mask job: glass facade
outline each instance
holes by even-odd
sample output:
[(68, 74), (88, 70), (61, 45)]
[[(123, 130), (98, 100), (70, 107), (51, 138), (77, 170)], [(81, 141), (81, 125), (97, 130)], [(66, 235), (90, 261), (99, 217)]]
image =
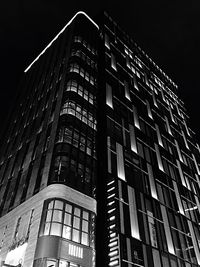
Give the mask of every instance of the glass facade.
[(90, 212), (83, 209), (79, 207), (63, 201), (58, 199), (54, 200), (50, 200), (45, 203), (43, 214), (44, 218), (44, 221), (41, 227), (40, 236), (52, 235), (53, 236), (59, 236), (68, 240), (71, 240), (78, 243), (94, 248), (94, 231), (95, 215)]
[[(13, 114), (5, 136), (0, 162), (0, 255), (5, 265), (16, 261), (13, 255), (23, 248), (23, 267), (33, 266), (48, 267), (100, 267), (104, 266), (123, 267), (196, 267), (200, 265), (200, 150), (195, 138), (195, 134), (190, 128), (187, 112), (182, 101), (179, 97), (177, 86), (127, 34), (105, 13), (97, 18), (98, 26), (85, 14), (80, 12), (66, 26), (27, 70), (21, 85), (24, 89), (17, 108)], [(31, 220), (25, 220), (26, 216), (20, 213), (33, 198), (35, 206), (31, 208)], [(4, 221), (10, 213), (17, 219), (14, 229)], [(6, 247), (9, 242), (9, 234), (14, 237), (14, 243)], [(36, 240), (31, 242), (34, 230)], [(36, 199), (40, 200), (38, 208)], [(36, 246), (30, 249), (31, 243)]]

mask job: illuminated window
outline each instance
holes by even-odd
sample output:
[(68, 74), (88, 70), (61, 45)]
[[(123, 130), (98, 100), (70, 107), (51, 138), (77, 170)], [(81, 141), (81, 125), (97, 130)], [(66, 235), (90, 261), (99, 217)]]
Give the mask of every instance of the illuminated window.
[(74, 42), (82, 43), (83, 46), (87, 48), (87, 50), (91, 52), (92, 54), (96, 55), (97, 53), (97, 51), (93, 48), (95, 47), (93, 47), (86, 41), (80, 36), (75, 36), (74, 38)]
[(106, 82), (106, 104), (112, 108), (113, 108), (112, 93), (112, 87), (108, 84)]
[(147, 210), (148, 219), (149, 231), (150, 235), (151, 245), (155, 247), (158, 247), (157, 238), (155, 223), (154, 221), (153, 214), (151, 211)]
[(78, 83), (76, 80), (71, 80), (69, 81), (68, 81), (67, 85), (66, 92), (70, 92), (68, 91), (74, 92), (81, 96), (82, 97), (86, 100), (93, 105), (95, 103), (96, 97), (85, 88), (83, 88), (83, 86), (79, 84)]
[(111, 66), (116, 72), (117, 70), (116, 59), (114, 55), (111, 53)]
[(50, 200), (45, 203), (45, 221), (42, 227), (42, 231), (41, 235), (54, 235), (62, 237), (66, 239), (74, 241), (74, 242), (82, 244), (86, 246), (94, 247), (94, 214), (82, 208), (70, 203), (56, 199), (54, 200)]
[(96, 83), (96, 79), (91, 75), (77, 63), (71, 63), (69, 67), (69, 72), (73, 72), (77, 73), (81, 76), (87, 81), (93, 85), (97, 84)]
[(124, 81), (125, 97), (129, 100), (131, 100), (130, 95), (129, 85), (127, 81)]
[(60, 115), (64, 114), (68, 114), (74, 116), (95, 130), (96, 130), (96, 120), (94, 117), (94, 115), (87, 110), (83, 108), (83, 107), (79, 105), (75, 102), (73, 101), (67, 100), (63, 105), (61, 109)]
[(109, 37), (106, 33), (105, 36), (105, 45), (109, 50), (110, 48), (110, 44)]
[(96, 156), (95, 144), (94, 135), (92, 136), (86, 136), (83, 132), (78, 130), (73, 127), (67, 126), (69, 127), (63, 126), (59, 128), (56, 138), (56, 142), (59, 143), (59, 142), (68, 143), (78, 148), (82, 151), (91, 156)]
[(82, 51), (80, 50), (72, 50), (71, 56), (75, 56), (79, 57), (84, 61), (88, 64), (87, 65), (91, 67), (92, 68), (96, 69), (96, 67), (97, 67), (95, 62), (88, 56)]
[(121, 146), (119, 143), (116, 143), (117, 160), (117, 173), (119, 178), (125, 181), (126, 180), (125, 175), (124, 161), (123, 150), (122, 144)]

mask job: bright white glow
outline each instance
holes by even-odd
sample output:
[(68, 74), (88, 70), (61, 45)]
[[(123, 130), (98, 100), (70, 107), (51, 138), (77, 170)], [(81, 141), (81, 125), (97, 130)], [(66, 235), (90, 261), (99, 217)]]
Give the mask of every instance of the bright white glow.
[(184, 212), (181, 200), (180, 195), (178, 191), (178, 188), (176, 183), (173, 179), (173, 184), (174, 188), (177, 201), (179, 209), (179, 212), (184, 215), (185, 215)]
[(157, 144), (154, 144), (155, 146), (156, 155), (159, 169), (164, 172), (163, 164), (161, 158), (159, 148)]
[(60, 35), (60, 34), (64, 32), (66, 28), (70, 25), (77, 16), (81, 14), (85, 16), (88, 20), (90, 20), (97, 29), (99, 29), (99, 26), (84, 12), (82, 11), (80, 11), (76, 13), (72, 18), (62, 29), (53, 39), (44, 49), (35, 59), (25, 70), (24, 72), (27, 72), (35, 62), (39, 59), (41, 55), (45, 53), (45, 52), (52, 44)]
[(108, 199), (114, 197), (115, 196), (115, 192), (114, 194), (112, 194), (107, 197)]
[(150, 164), (148, 163), (147, 162), (147, 167), (149, 180), (151, 192), (151, 194), (153, 198), (158, 199), (157, 193), (156, 191), (155, 180), (154, 180), (152, 168)]
[(134, 105), (133, 108), (133, 113), (135, 128), (136, 126), (139, 130), (140, 128), (139, 121), (136, 107)]
[(116, 71), (117, 71), (116, 60), (115, 56), (112, 54), (111, 55), (111, 67)]
[(111, 229), (113, 229), (115, 226), (115, 224), (113, 224), (108, 227)]
[(165, 119), (168, 131), (171, 136), (172, 134), (169, 122), (167, 117), (165, 115)]
[(114, 180), (111, 181), (107, 184), (108, 186), (112, 184), (113, 182), (114, 184)]
[(118, 143), (116, 143), (117, 160), (117, 171), (118, 177), (124, 181), (126, 181), (125, 176), (124, 162), (123, 151), (122, 145), (121, 145)]
[(110, 257), (116, 256), (118, 253), (118, 251), (116, 250), (113, 251), (108, 254)]
[(163, 144), (160, 132), (159, 128), (157, 124), (155, 124), (155, 126), (157, 134), (158, 141), (159, 145), (163, 147)]
[(200, 182), (199, 177), (196, 173), (195, 176), (199, 187), (200, 189)]
[(112, 216), (108, 219), (111, 221), (115, 220), (115, 216)]
[(69, 245), (68, 251), (69, 255), (71, 255), (78, 258), (83, 258), (83, 248), (81, 248), (81, 247), (70, 244)]
[(190, 136), (190, 132), (189, 131), (186, 123), (184, 119), (183, 122), (185, 126), (187, 134)]
[(197, 206), (194, 206), (194, 207), (186, 209), (184, 210), (187, 211), (192, 211), (197, 209)]
[(131, 236), (135, 238), (140, 240), (139, 230), (137, 214), (137, 209), (136, 205), (135, 192), (133, 188), (129, 186), (128, 187), (128, 192), (129, 208), (130, 219), (131, 231)]
[(169, 106), (170, 115), (173, 122), (175, 123), (174, 117), (170, 107)]
[(130, 138), (131, 146), (131, 150), (136, 153), (139, 152), (137, 150), (137, 146), (136, 142), (135, 133), (134, 126), (130, 124), (129, 123)]
[(112, 201), (108, 203), (108, 206), (110, 206), (116, 202), (114, 201)]
[(127, 81), (124, 81), (125, 95), (126, 98), (131, 101), (130, 95), (129, 86)]
[(146, 102), (148, 115), (149, 118), (153, 119), (153, 118), (150, 105), (147, 99)]
[(111, 147), (110, 142), (110, 138), (111, 137), (107, 136), (107, 151), (108, 165), (108, 172), (111, 173), (112, 172), (111, 165), (111, 154), (110, 145)]
[(194, 231), (193, 226), (191, 222), (192, 221), (187, 220), (188, 222), (188, 224), (190, 232), (192, 238), (192, 242), (194, 247), (194, 249), (196, 256), (198, 264), (199, 266), (200, 264), (200, 254), (198, 245), (196, 240), (196, 236)]
[(117, 209), (115, 208), (108, 210), (108, 213), (111, 213), (115, 210)]
[(117, 264), (118, 264), (118, 260), (115, 260), (111, 262), (110, 261), (109, 266), (113, 266)]
[(112, 108), (113, 109), (112, 93), (112, 87), (108, 84), (106, 82), (106, 104)]
[(195, 195), (194, 195), (196, 202), (199, 213), (200, 213), (200, 205), (198, 197)]
[(111, 187), (111, 188), (106, 191), (109, 192), (115, 189), (115, 187)]
[(25, 254), (28, 243), (24, 243), (23, 245), (17, 247), (13, 250), (9, 251), (6, 256), (5, 263), (6, 264), (14, 265), (18, 265), (19, 263), (23, 264)]
[(198, 164), (194, 155), (193, 153), (192, 155), (195, 165), (198, 175), (200, 175), (200, 172)]
[(169, 225), (166, 209), (162, 204), (161, 207), (161, 211), (164, 224), (164, 227), (167, 243), (169, 253), (171, 253), (175, 255), (175, 254), (172, 238)]
[(177, 151), (179, 158), (180, 161), (183, 162), (183, 158), (180, 150), (179, 145), (177, 141), (178, 140), (175, 140), (175, 144), (177, 149)]
[(182, 134), (185, 144), (186, 148), (189, 149), (188, 143), (184, 133), (182, 130)]
[(111, 238), (116, 237), (116, 233), (111, 233), (110, 236)]
[(108, 246), (110, 247), (117, 246), (117, 241), (113, 241), (115, 242), (111, 242)]
[(176, 159), (177, 165), (179, 172), (181, 178), (182, 184), (183, 185), (186, 187), (187, 187), (185, 181), (182, 170), (180, 162), (177, 160)]

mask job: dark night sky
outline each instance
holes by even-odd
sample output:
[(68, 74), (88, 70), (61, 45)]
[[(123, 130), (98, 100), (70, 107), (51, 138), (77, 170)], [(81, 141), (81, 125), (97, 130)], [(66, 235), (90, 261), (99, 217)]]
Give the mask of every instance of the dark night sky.
[(117, 1), (110, 0), (104, 1), (98, 1), (54, 0), (17, 0), (13, 1), (7, 0), (0, 5), (0, 34), (1, 38), (0, 47), (0, 75), (1, 79), (0, 96), (0, 123), (5, 122), (8, 111), (15, 101), (15, 97), (20, 78), (24, 70), (30, 63), (43, 49), (77, 11), (82, 10), (92, 17), (93, 17), (105, 8), (108, 12), (136, 42), (179, 87), (180, 96), (185, 103), (191, 118), (191, 124), (196, 133), (200, 144), (200, 129), (198, 120), (200, 116), (199, 91), (200, 86), (199, 81), (200, 77), (199, 73), (200, 51), (200, 4), (199, 0), (186, 1), (168, 0), (131, 0)]

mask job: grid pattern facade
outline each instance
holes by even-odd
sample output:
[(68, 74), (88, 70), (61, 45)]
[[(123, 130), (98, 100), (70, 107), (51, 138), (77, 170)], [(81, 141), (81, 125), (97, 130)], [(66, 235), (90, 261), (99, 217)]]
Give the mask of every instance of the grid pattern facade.
[[(27, 70), (21, 85), (22, 91), (17, 108), (12, 114), (11, 122), (6, 131), (6, 140), (2, 148), (0, 163), (0, 252), (4, 251), (2, 266), (15, 265), (20, 262), (25, 267), (31, 266), (48, 267), (92, 267), (96, 266), (131, 267), (196, 267), (200, 265), (200, 232), (199, 228), (200, 218), (200, 149), (195, 139), (195, 134), (189, 127), (187, 111), (179, 97), (177, 86), (106, 13), (98, 18), (99, 27), (86, 15), (76, 15), (67, 26)], [(37, 237), (34, 248), (31, 252), (32, 256), (24, 254), (18, 263), (13, 254), (29, 248), (29, 236), (33, 236), (33, 228)], [(5, 218), (10, 214), (16, 215), (16, 220), (12, 230), (7, 225)], [(13, 244), (4, 250), (6, 237), (13, 230)], [(24, 208), (33, 199), (31, 211), (19, 214), (20, 207)], [(39, 210), (35, 201), (36, 197), (43, 207)]]
[(106, 116), (107, 129), (106, 133), (107, 143), (107, 179), (106, 183), (107, 213), (108, 256), (107, 261), (108, 266), (163, 266), (171, 267), (200, 266), (200, 242), (199, 221), (200, 217), (199, 194), (200, 185), (199, 180), (199, 147), (195, 141), (194, 133), (188, 126), (188, 117), (182, 101), (177, 97), (177, 87), (170, 79), (117, 25), (109, 16), (105, 14), (103, 27), (105, 51), (105, 66)]

